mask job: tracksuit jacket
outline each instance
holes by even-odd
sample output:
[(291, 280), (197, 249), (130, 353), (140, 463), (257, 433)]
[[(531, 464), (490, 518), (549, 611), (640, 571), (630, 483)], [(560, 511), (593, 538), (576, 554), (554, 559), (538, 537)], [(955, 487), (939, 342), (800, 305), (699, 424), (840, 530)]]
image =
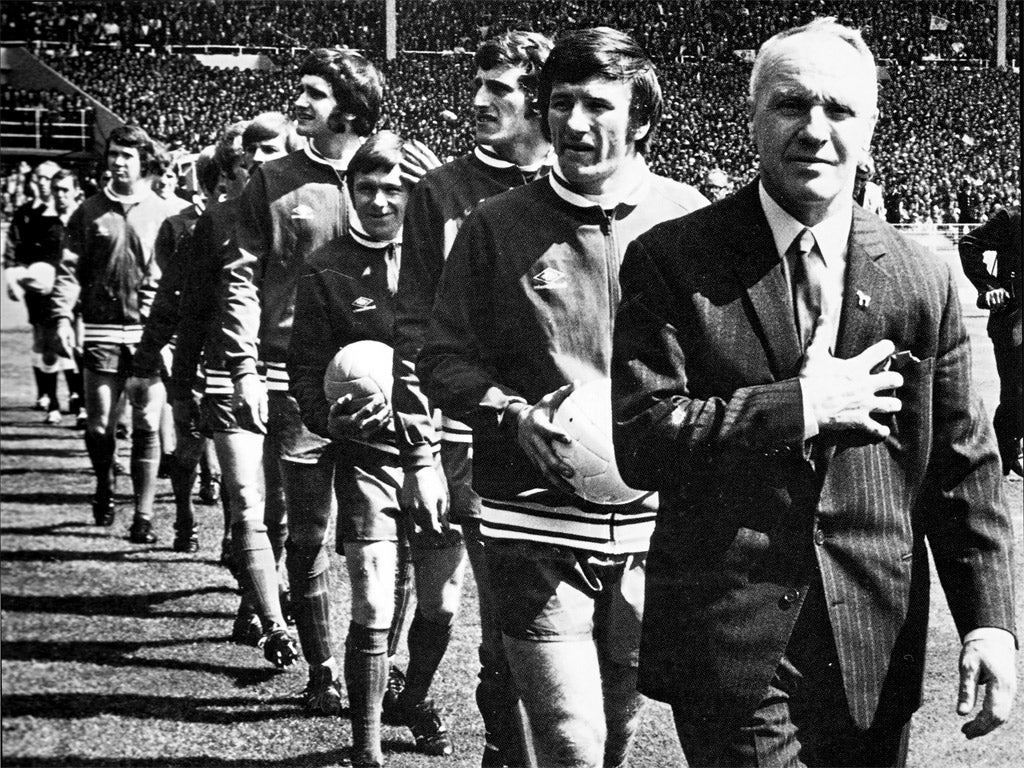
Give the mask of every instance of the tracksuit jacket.
[[(194, 389), (201, 389), (206, 394), (231, 394), (233, 390), (224, 365), (221, 344), (223, 336), (219, 333), (218, 290), (226, 265), (237, 256), (231, 241), (238, 215), (238, 197), (209, 205), (199, 218), (184, 248), (184, 266), (180, 302), (180, 317), (172, 373), (172, 389), (178, 396), (185, 397)], [(202, 383), (197, 377), (201, 365), (203, 374)]]
[[(543, 163), (535, 168), (524, 169), (498, 158), (479, 145), (471, 152), (427, 173), (411, 192), (405, 216), (401, 275), (395, 305), (396, 322), (393, 408), (404, 470), (432, 466), (437, 442), (430, 406), (416, 376), (414, 364), (422, 346), (442, 269), (460, 228), (468, 215), (484, 200), (528, 182), (539, 175), (546, 175), (551, 165)], [(472, 438), (468, 428), (447, 418), (442, 425), (442, 440), (468, 443)]]
[(201, 205), (191, 204), (177, 213), (168, 217), (161, 226), (156, 239), (154, 256), (161, 271), (160, 282), (148, 317), (145, 323), (142, 339), (132, 361), (134, 375), (144, 377), (160, 375), (162, 368), (161, 352), (165, 346), (171, 342), (181, 319), (180, 300), (188, 252), (187, 242), (203, 209)]
[(257, 371), (257, 359), (267, 364), (268, 390), (287, 390), (286, 366), (298, 279), (318, 250), (346, 234), (351, 216), (349, 197), (344, 181), (345, 171), (308, 147), (262, 165), (249, 180), (239, 201), (239, 215), (234, 237), (235, 257), (226, 267), (220, 312), (225, 364), (234, 380)]
[[(388, 258), (397, 263), (401, 256), (399, 244), (371, 240), (353, 229), (349, 233), (320, 251), (308, 264), (298, 284), (293, 331), (291, 336), (288, 369), (291, 393), (299, 405), (303, 422), (315, 434), (334, 440), (328, 429), (328, 416), (331, 404), (324, 395), (323, 378), (329, 363), (340, 348), (357, 341), (371, 340), (393, 345), (394, 325), (393, 298), (395, 285), (388, 285)], [(398, 453), (391, 428), (381, 431), (366, 441), (349, 440), (394, 455)]]
[(694, 188), (652, 174), (643, 167), (635, 188), (608, 211), (569, 190), (556, 173), (485, 201), (465, 222), (457, 237), (440, 282), (429, 329), (416, 367), (426, 394), (447, 415), (468, 421), (474, 434), (474, 487), (487, 501), (482, 511), (482, 533), (495, 538), (525, 539), (614, 554), (646, 551), (656, 512), (652, 499), (620, 506), (592, 504), (549, 485), (516, 442), (515, 430), (502, 415), (512, 401), (534, 403), (565, 384), (610, 377), (612, 327), (619, 296), (618, 269), (628, 243), (655, 224), (684, 215), (708, 203)]
[[(81, 315), (85, 325), (85, 343), (96, 342), (138, 344), (141, 339), (144, 319), (148, 314), (160, 277), (160, 270), (154, 257), (154, 246), (160, 226), (173, 211), (167, 202), (149, 190), (135, 198), (119, 197), (109, 187), (86, 199), (72, 215), (66, 228), (63, 256), (59, 265), (50, 304), (50, 317), (72, 319), (76, 302), (81, 301)], [(116, 259), (127, 259), (133, 266), (138, 289), (125, 295), (107, 280), (107, 271)]]

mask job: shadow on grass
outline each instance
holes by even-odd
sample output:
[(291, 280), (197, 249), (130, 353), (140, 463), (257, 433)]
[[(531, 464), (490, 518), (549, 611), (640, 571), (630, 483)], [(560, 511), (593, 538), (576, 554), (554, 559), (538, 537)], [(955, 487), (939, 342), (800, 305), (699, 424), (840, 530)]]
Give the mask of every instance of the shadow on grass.
[(43, 757), (27, 756), (4, 757), (5, 766), (44, 768), (294, 768), (298, 766), (305, 768), (322, 768), (347, 764), (345, 749), (333, 751), (292, 755), (277, 759), (262, 759), (250, 757), (233, 759), (208, 756), (190, 756), (178, 758), (135, 758), (52, 756)]
[[(50, 536), (59, 535), (87, 535), (86, 530), (78, 530), (72, 533), (60, 533), (66, 529), (85, 529), (96, 530), (96, 527), (88, 523), (67, 521), (49, 525), (20, 527), (16, 526), (0, 526), (0, 535)], [(0, 499), (6, 500), (6, 495), (0, 495)]]
[[(13, 425), (4, 431), (3, 438), (5, 444), (38, 440), (70, 439), (75, 438), (81, 440), (84, 449), (84, 433), (67, 428), (57, 427), (43, 424), (23, 423), (19, 425)], [(5, 449), (5, 453), (11, 452)]]
[[(205, 636), (178, 640), (161, 640), (141, 642), (39, 641), (10, 641), (0, 644), (5, 663), (18, 661), (36, 663), (71, 663), (97, 665), (121, 669), (144, 670), (168, 670), (204, 673), (230, 679), (236, 688), (243, 689), (262, 685), (278, 675), (289, 673), (269, 666), (252, 667), (212, 663), (189, 658), (143, 657), (138, 654), (148, 649), (187, 647), (190, 654), (195, 654), (194, 646), (199, 642), (212, 643), (230, 642), (229, 637)], [(32, 702), (43, 696), (59, 697), (65, 694), (14, 694), (1, 698), (5, 719), (16, 715), (16, 711), (9, 708), (9, 698)], [(22, 715), (43, 716), (27, 705)], [(232, 706), (243, 706), (254, 702), (240, 697)], [(68, 696), (105, 697), (92, 694), (66, 694)], [(65, 716), (57, 712), (50, 717)], [(109, 710), (93, 712), (99, 715)], [(293, 701), (290, 697), (279, 701)], [(107, 698), (121, 698), (113, 695)], [(251, 720), (262, 719), (254, 716)]]
[[(85, 455), (84, 447), (74, 448), (14, 448), (4, 447), (3, 454), (9, 456), (36, 456), (62, 458), (77, 458)], [(3, 442), (7, 442), (6, 435)]]
[[(158, 719), (184, 723), (198, 723), (228, 725), (248, 722), (253, 723), (294, 717), (300, 713), (299, 700), (292, 697), (269, 699), (242, 696), (226, 698), (178, 697), (158, 695), (74, 693), (13, 694), (0, 697), (4, 712), (4, 718), (27, 717), (52, 720), (77, 720), (95, 717), (110, 716), (145, 720)], [(9, 765), (8, 756), (4, 755), (4, 764)], [(290, 765), (297, 765), (294, 756)], [(160, 765), (174, 765), (163, 761)]]
[(70, 468), (66, 467), (43, 468), (27, 467), (12, 467), (0, 469), (0, 476), (44, 475), (49, 474), (62, 476), (66, 476), (79, 474), (92, 476), (93, 470), (89, 467), (83, 466)]
[(220, 611), (187, 611), (158, 608), (163, 602), (216, 593), (235, 593), (236, 589), (226, 586), (208, 586), (194, 589), (123, 595), (34, 595), (0, 594), (0, 603), (5, 613), (18, 612), (63, 614), (89, 616), (105, 615), (110, 616), (129, 616), (143, 618), (220, 618), (234, 615)]
[[(160, 564), (188, 562), (206, 564), (218, 564), (215, 560), (193, 557), (183, 558), (169, 546), (139, 551), (125, 551), (107, 552), (37, 549), (16, 550), (8, 549), (0, 550), (0, 560), (7, 562), (68, 562), (127, 563), (131, 564), (154, 563)], [(78, 534), (64, 533), (59, 536), (76, 536), (95, 539), (113, 537), (118, 539), (118, 534), (82, 532)], [(161, 555), (155, 557), (145, 556), (147, 552)]]
[(0, 498), (5, 504), (52, 505), (90, 505), (93, 494), (86, 492), (65, 492), (41, 491), (39, 492), (20, 492), (0, 494)]

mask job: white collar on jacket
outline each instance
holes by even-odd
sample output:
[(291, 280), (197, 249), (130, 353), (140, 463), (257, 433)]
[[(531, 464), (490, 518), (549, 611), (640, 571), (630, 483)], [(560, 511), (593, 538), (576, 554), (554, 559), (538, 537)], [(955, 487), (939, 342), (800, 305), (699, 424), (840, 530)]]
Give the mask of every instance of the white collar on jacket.
[(315, 162), (322, 164), (327, 165), (336, 171), (343, 173), (347, 171), (349, 159), (336, 159), (328, 158), (317, 150), (313, 145), (312, 141), (307, 137), (305, 145), (303, 149), (306, 155)]
[(606, 211), (614, 210), (619, 204), (638, 205), (647, 194), (652, 175), (643, 156), (637, 153), (635, 156), (633, 173), (628, 176), (622, 188), (614, 189), (601, 195), (586, 195), (572, 191), (566, 184), (557, 159), (548, 178), (554, 192), (565, 201), (579, 208), (599, 207)]
[(489, 146), (479, 144), (474, 147), (473, 152), (474, 156), (481, 162), (487, 166), (500, 169), (513, 168), (517, 168), (525, 173), (534, 173), (543, 167), (553, 165), (555, 161), (553, 150), (549, 150), (548, 154), (540, 162), (525, 166), (518, 166), (497, 156)]
[(156, 194), (148, 186), (138, 193), (133, 195), (121, 195), (114, 190), (109, 182), (102, 190), (105, 196), (113, 202), (117, 202), (125, 206), (137, 204)]

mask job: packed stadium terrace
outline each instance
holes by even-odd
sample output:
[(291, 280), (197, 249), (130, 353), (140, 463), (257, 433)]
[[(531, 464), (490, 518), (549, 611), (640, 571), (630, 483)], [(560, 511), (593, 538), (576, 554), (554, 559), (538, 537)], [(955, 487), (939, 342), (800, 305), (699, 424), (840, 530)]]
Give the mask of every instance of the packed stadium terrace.
[[(628, 0), (397, 0), (399, 50), (473, 50), (482, 39), (511, 26), (525, 27), (551, 35), (566, 29), (607, 24), (631, 33), (661, 61), (680, 56), (731, 56), (733, 50), (755, 48), (774, 31), (808, 21), (815, 16), (831, 15), (862, 30), (877, 57), (911, 64), (923, 57), (985, 59), (994, 57), (996, 8), (992, 0), (798, 0), (783, 3), (766, 0), (667, 0), (640, 3)], [(3, 39), (43, 40), (84, 44), (101, 43), (169, 45), (306, 46), (345, 45), (356, 48), (383, 49), (384, 0), (238, 0), (178, 2), (65, 2), (33, 3), (13, 0), (3, 5)], [(1019, 62), (1020, 6), (1012, 1), (1008, 3), (1009, 48)]]
[[(515, 25), (554, 34), (566, 28), (607, 24), (633, 32), (658, 60), (666, 99), (665, 115), (649, 161), (657, 170), (695, 184), (710, 167), (722, 167), (738, 184), (752, 177), (756, 161), (746, 127), (745, 93), (750, 70), (745, 55), (774, 32), (818, 15), (833, 15), (861, 29), (886, 70), (881, 93), (882, 116), (874, 141), (875, 160), (891, 220), (901, 222), (984, 220), (993, 209), (1020, 201), (1020, 79), (1013, 70), (995, 70), (996, 2), (798, 1), (782, 3), (723, 0), (636, 3), (625, 0), (576, 0), (569, 2), (492, 2), (398, 0), (398, 59), (383, 62), (383, 0), (260, 2), (203, 2), (38, 3), (8, 2), (2, 7), (4, 39), (63, 44), (37, 46), (43, 59), (122, 118), (137, 122), (170, 147), (196, 150), (210, 141), (225, 124), (267, 109), (287, 109), (294, 94), (289, 72), (300, 52), (293, 47), (344, 44), (367, 49), (385, 72), (388, 82), (383, 126), (426, 141), (442, 157), (459, 155), (469, 147), (471, 52), (480, 40)], [(172, 46), (183, 45), (270, 47), (278, 72), (211, 69)], [(1020, 62), (1020, 3), (1008, 5), (1008, 60)], [(445, 108), (466, 119), (452, 124), (438, 116)]]

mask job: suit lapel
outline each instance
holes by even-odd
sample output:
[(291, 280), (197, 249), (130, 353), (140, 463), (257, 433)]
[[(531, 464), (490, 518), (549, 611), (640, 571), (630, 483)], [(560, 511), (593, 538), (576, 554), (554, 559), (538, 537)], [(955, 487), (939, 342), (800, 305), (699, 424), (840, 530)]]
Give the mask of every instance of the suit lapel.
[(879, 323), (890, 300), (892, 277), (883, 267), (886, 250), (880, 225), (860, 208), (855, 206), (852, 226), (848, 249), (844, 295), (836, 353), (839, 358), (849, 358), (858, 354), (875, 341)]
[(760, 337), (766, 349), (772, 373), (776, 380), (790, 378), (798, 372), (802, 354), (795, 324), (791, 293), (769, 226), (760, 205), (756, 180), (739, 192), (734, 200), (739, 209), (730, 222), (731, 246), (734, 251), (732, 264), (736, 275), (747, 294), (762, 333)]

